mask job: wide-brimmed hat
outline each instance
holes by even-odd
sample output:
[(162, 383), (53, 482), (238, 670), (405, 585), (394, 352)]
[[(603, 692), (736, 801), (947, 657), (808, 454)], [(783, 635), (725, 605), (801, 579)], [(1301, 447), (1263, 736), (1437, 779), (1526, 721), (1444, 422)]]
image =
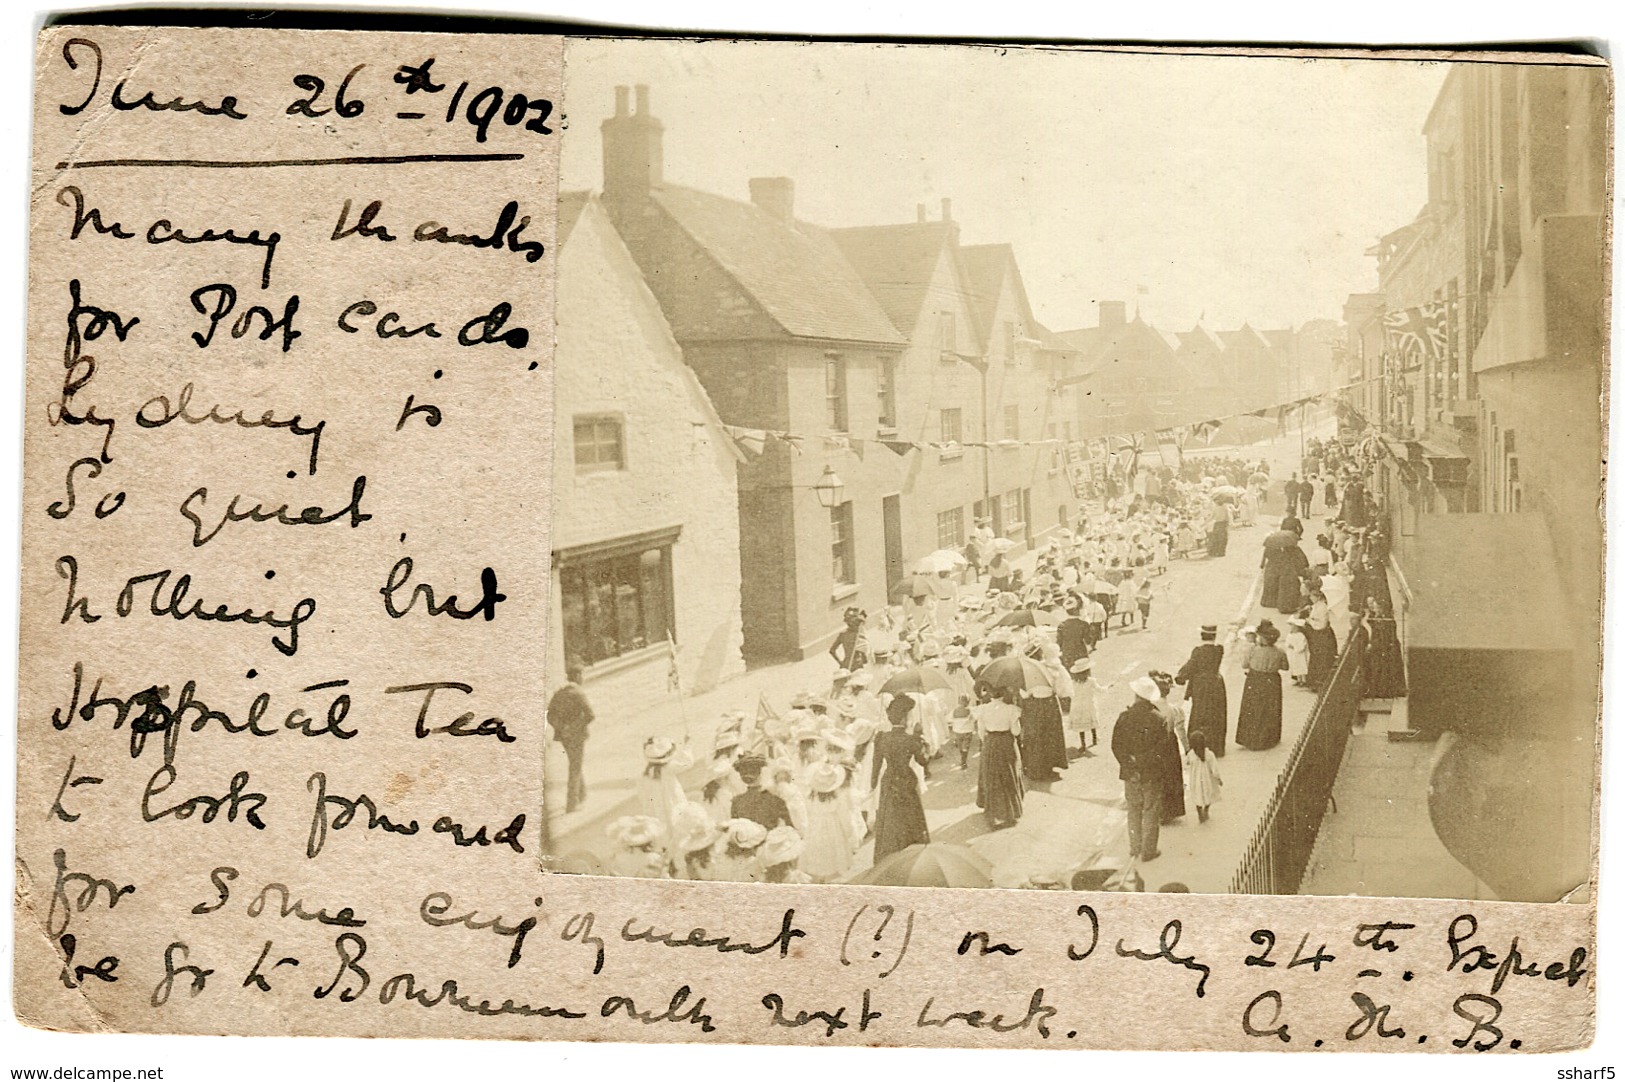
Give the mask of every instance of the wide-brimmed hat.
[(770, 867), (798, 860), (805, 848), (805, 844), (799, 832), (790, 826), (779, 826), (768, 832), (758, 850), (758, 854), (763, 864)]
[(629, 849), (641, 848), (652, 844), (659, 839), (663, 831), (663, 826), (659, 820), (649, 816), (633, 815), (620, 817), (610, 822), (605, 829), (606, 835), (619, 846)]
[(856, 745), (862, 745), (873, 739), (878, 731), (878, 726), (873, 720), (859, 717), (852, 720), (846, 727), (846, 731)]
[(1092, 672), (1092, 661), (1088, 658), (1080, 658), (1072, 663), (1068, 671), (1074, 674), (1082, 674)]
[(814, 793), (829, 794), (838, 790), (845, 778), (845, 772), (839, 765), (829, 762), (824, 762), (815, 765), (807, 772), (806, 779), (809, 790)]
[(643, 753), (646, 761), (653, 765), (660, 765), (669, 762), (675, 754), (676, 746), (672, 740), (664, 737), (649, 737), (643, 745)]
[(731, 845), (743, 850), (756, 850), (766, 841), (768, 831), (759, 822), (746, 818), (736, 818), (725, 821), (721, 827)]
[(968, 658), (968, 653), (964, 647), (959, 645), (949, 645), (943, 649), (940, 656), (944, 663), (958, 663), (963, 664)]
[(1279, 639), (1280, 631), (1275, 625), (1268, 620), (1264, 620), (1258, 625), (1257, 632), (1258, 638), (1267, 645), (1272, 644)]
[(844, 729), (834, 728), (824, 729), (821, 735), (823, 741), (832, 749), (840, 753), (849, 754), (855, 751), (856, 741)]
[(810, 693), (803, 691), (795, 694), (791, 699), (789, 704), (791, 709), (806, 709), (811, 706), (812, 698)]
[(851, 674), (847, 680), (847, 687), (862, 688), (869, 686), (873, 682), (873, 677), (869, 672), (860, 670)]
[(714, 743), (714, 751), (721, 751), (731, 748), (737, 748), (742, 743), (742, 735), (739, 729), (731, 727), (719, 729), (715, 736)]
[(673, 847), (680, 852), (687, 853), (710, 848), (720, 835), (713, 819), (704, 806), (693, 802), (682, 802), (673, 808), (671, 816)]
[(1161, 702), (1163, 698), (1162, 692), (1155, 682), (1148, 676), (1142, 676), (1130, 682), (1130, 690), (1138, 697), (1153, 703)]
[(857, 705), (854, 699), (843, 696), (836, 701), (835, 705), (836, 713), (842, 717), (852, 718), (857, 716)]

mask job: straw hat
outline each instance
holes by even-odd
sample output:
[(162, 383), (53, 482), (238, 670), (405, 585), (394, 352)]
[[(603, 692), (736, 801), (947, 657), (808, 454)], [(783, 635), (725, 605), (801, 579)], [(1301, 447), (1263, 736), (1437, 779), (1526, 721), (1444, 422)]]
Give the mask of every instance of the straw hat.
[(1154, 703), (1160, 703), (1163, 698), (1162, 692), (1155, 682), (1148, 676), (1142, 676), (1130, 682), (1130, 690), (1139, 698)]
[(1071, 665), (1069, 671), (1074, 674), (1087, 674), (1092, 672), (1092, 661), (1088, 658), (1080, 658)]
[(846, 682), (848, 687), (860, 689), (868, 687), (872, 682), (873, 678), (869, 671), (859, 671), (851, 674)]
[(857, 717), (857, 705), (854, 699), (847, 697), (842, 697), (836, 701), (836, 713), (843, 718), (853, 718)]
[(702, 805), (692, 802), (684, 802), (673, 807), (671, 822), (674, 848), (680, 852), (687, 853), (710, 848), (721, 835), (710, 815)]
[(792, 698), (789, 705), (791, 709), (803, 710), (810, 707), (812, 700), (811, 696), (806, 690), (795, 694)]
[(849, 755), (855, 751), (856, 741), (845, 730), (832, 728), (823, 731), (822, 738), (827, 745), (835, 751)]
[(812, 767), (807, 774), (807, 785), (813, 793), (830, 794), (838, 790), (845, 778), (845, 771), (835, 763), (823, 762)]
[(739, 747), (742, 741), (741, 733), (737, 728), (729, 727), (718, 730), (714, 740), (714, 751), (721, 751)]
[(663, 827), (659, 820), (649, 816), (634, 815), (620, 817), (610, 822), (605, 829), (606, 835), (619, 846), (626, 849), (639, 849), (653, 844), (659, 839), (663, 831)]
[(675, 754), (676, 746), (674, 742), (664, 737), (651, 737), (644, 742), (643, 753), (646, 761), (653, 765), (660, 765), (669, 762)]
[(853, 720), (846, 727), (846, 732), (852, 739), (855, 745), (862, 745), (873, 739), (878, 731), (878, 727), (875, 722), (870, 719), (860, 717)]
[(721, 827), (729, 842), (736, 847), (743, 850), (754, 850), (759, 848), (767, 838), (768, 832), (761, 824), (746, 818), (734, 818), (724, 822)]
[(770, 867), (798, 860), (805, 847), (802, 837), (792, 826), (781, 826), (768, 831), (758, 851), (763, 864)]

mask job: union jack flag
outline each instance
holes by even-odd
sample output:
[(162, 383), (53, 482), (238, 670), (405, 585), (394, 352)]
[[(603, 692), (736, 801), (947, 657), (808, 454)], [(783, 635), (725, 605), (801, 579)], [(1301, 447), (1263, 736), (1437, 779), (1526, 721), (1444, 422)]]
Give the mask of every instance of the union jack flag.
[(1425, 305), (1388, 311), (1383, 317), (1386, 337), (1394, 350), (1401, 357), (1417, 353), (1436, 359), (1444, 357), (1448, 349), (1449, 301), (1439, 301)]

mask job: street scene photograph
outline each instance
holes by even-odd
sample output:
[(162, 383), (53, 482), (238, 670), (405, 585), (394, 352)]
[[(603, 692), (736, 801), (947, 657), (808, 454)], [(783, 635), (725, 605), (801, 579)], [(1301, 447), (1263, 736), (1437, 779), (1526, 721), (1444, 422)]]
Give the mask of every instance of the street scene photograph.
[(987, 46), (581, 39), (567, 53), (559, 198), (544, 867), (562, 873), (707, 881), (1590, 902), (1600, 706), (1610, 90), (1606, 66), (1580, 54), (1453, 54), (1452, 60)]

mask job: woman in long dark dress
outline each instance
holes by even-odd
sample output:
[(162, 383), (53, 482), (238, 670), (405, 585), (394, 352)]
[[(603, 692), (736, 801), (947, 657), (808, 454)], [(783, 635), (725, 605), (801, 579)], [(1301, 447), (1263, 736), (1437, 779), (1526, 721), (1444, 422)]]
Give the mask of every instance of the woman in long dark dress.
[(1201, 644), (1193, 649), (1189, 658), (1176, 675), (1176, 682), (1186, 687), (1186, 696), (1189, 709), (1188, 732), (1203, 732), (1209, 748), (1219, 757), (1224, 757), (1228, 727), (1228, 708), (1227, 689), (1220, 671), (1223, 659), (1224, 647), (1216, 643), (1217, 625), (1204, 625), (1201, 629)]
[(1058, 699), (1053, 689), (1043, 685), (1032, 688), (1020, 701), (1020, 749), (1026, 777), (1034, 782), (1051, 782), (1059, 779), (1059, 772), (1069, 765), (1064, 725)]
[(915, 700), (907, 693), (898, 695), (886, 706), (892, 729), (875, 735), (873, 742), (872, 786), (878, 791), (874, 825), (874, 862), (878, 863), (887, 856), (915, 844), (929, 843), (929, 837), (915, 765), (925, 766), (928, 760), (925, 742), (912, 715), (915, 707)]
[(1371, 601), (1363, 622), (1368, 634), (1361, 665), (1361, 690), (1363, 698), (1382, 699), (1400, 698), (1408, 695), (1404, 663), (1395, 620), (1377, 601)]
[(1308, 645), (1306, 680), (1308, 687), (1318, 693), (1325, 688), (1331, 677), (1336, 664), (1338, 644), (1335, 630), (1331, 627), (1329, 606), (1323, 593), (1317, 589), (1310, 591), (1307, 621), (1304, 630), (1304, 635)]
[(1296, 613), (1303, 603), (1300, 585), (1300, 575), (1310, 566), (1296, 536), (1288, 529), (1284, 528), (1266, 538), (1262, 560), (1263, 584), (1260, 602), (1262, 606), (1283, 613)]
[(994, 829), (1014, 825), (1022, 814), (1024, 785), (1022, 780), (1020, 757), (1016, 739), (1020, 731), (1020, 711), (1014, 689), (1001, 689), (994, 697), (974, 708), (973, 713), (981, 740), (977, 803)]
[(1282, 710), (1281, 672), (1288, 669), (1289, 663), (1285, 653), (1276, 647), (1280, 632), (1266, 619), (1257, 628), (1257, 643), (1248, 651), (1245, 661), (1245, 683), (1236, 730), (1236, 743), (1251, 750), (1262, 751), (1275, 747), (1281, 740)]

